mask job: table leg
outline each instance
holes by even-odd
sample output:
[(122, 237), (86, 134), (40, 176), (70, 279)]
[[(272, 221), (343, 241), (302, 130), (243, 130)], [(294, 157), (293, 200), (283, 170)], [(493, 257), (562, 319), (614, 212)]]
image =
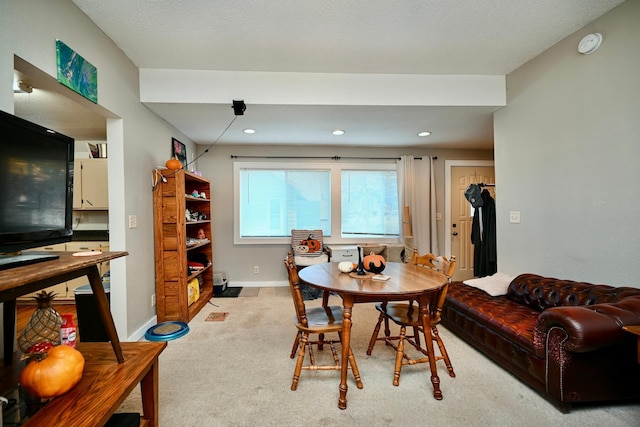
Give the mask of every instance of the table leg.
[(100, 276), (97, 264), (88, 269), (87, 276), (92, 289), (99, 313), (107, 334), (110, 340), (117, 359), (119, 363), (124, 363), (124, 358), (118, 336), (116, 331), (115, 326), (110, 310), (109, 305)]
[(340, 380), (339, 391), (340, 394), (338, 404), (339, 409), (346, 409), (347, 405), (347, 400), (346, 396), (348, 388), (347, 383), (348, 366), (351, 332), (351, 324), (352, 310), (354, 302), (352, 297), (348, 295), (343, 295), (343, 319), (342, 342), (341, 378)]
[(16, 300), (14, 299), (3, 302), (3, 334), (4, 356), (4, 366), (11, 366), (13, 361), (14, 344), (15, 338), (16, 316)]
[(141, 380), (141, 391), (143, 410), (143, 416), (145, 420), (147, 420), (149, 427), (155, 427), (159, 425), (158, 420), (158, 359), (156, 356), (149, 370)]
[(420, 314), (422, 319), (422, 323), (425, 336), (425, 342), (427, 349), (428, 356), (431, 373), (431, 380), (434, 390), (433, 395), (436, 400), (442, 400), (443, 396), (440, 387), (440, 380), (437, 371), (436, 360), (433, 343), (431, 336), (431, 323), (429, 306), (430, 304), (430, 295), (427, 294), (422, 296), (419, 301), (420, 307)]

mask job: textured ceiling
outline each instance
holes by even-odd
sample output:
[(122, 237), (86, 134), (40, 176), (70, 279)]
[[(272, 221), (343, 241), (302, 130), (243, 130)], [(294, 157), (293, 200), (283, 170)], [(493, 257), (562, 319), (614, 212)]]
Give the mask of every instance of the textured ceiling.
[(559, 41), (622, 2), (618, 0), (458, 0), (454, 1), (432, 0), (241, 0), (111, 0), (107, 1), (72, 0), (141, 68), (196, 69), (227, 70), (415, 74), (507, 74)]
[[(324, 73), (399, 74), (505, 75), (619, 4), (623, 0), (460, 0), (454, 1), (432, 0), (270, 0), (107, 0), (72, 0), (139, 68), (164, 69)], [(197, 143), (209, 144), (215, 141), (231, 144), (329, 144), (471, 148), (491, 148), (493, 141), (492, 114), (498, 106), (363, 106), (355, 102), (351, 105), (247, 105), (247, 111), (220, 137), (233, 118), (230, 99), (226, 105), (172, 101), (147, 103), (150, 108)], [(329, 134), (337, 126), (346, 128), (347, 133), (339, 139)], [(415, 134), (426, 127), (434, 133), (430, 138), (420, 139)], [(245, 135), (240, 131), (247, 126), (258, 130), (255, 135)]]

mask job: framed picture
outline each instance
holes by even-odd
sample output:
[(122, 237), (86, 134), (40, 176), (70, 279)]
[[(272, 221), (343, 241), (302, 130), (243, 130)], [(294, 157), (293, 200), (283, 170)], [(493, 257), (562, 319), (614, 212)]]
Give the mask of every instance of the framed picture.
[(97, 104), (97, 68), (60, 40), (56, 40), (57, 78), (58, 82), (68, 87), (84, 97)]
[(99, 158), (99, 149), (97, 144), (95, 144), (87, 143), (87, 145), (89, 152), (91, 158)]
[(186, 146), (175, 138), (172, 138), (172, 156), (173, 156), (180, 161), (183, 167), (187, 167), (187, 159)]
[(105, 143), (89, 143), (87, 142), (86, 144), (89, 152), (90, 158), (107, 158), (107, 144)]

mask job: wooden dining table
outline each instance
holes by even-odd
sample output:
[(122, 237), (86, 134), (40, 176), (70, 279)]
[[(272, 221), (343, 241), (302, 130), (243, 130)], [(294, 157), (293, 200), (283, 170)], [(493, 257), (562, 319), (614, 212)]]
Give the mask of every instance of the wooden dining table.
[[(338, 270), (338, 263), (332, 262), (305, 267), (299, 271), (299, 277), (302, 282), (325, 291), (336, 293), (343, 299), (343, 320), (341, 372), (338, 407), (345, 410), (347, 406), (347, 391), (348, 351), (350, 346), (352, 318), (352, 308), (355, 303), (414, 300), (418, 302), (423, 326), (425, 331), (430, 330), (430, 305), (435, 303), (434, 299), (438, 290), (447, 284), (448, 278), (443, 274), (437, 271), (407, 263), (388, 262), (382, 274), (390, 278), (386, 280), (374, 280), (370, 273), (366, 276), (358, 276), (355, 272), (349, 273), (343, 273)], [(434, 398), (438, 400), (442, 400), (442, 395), (432, 340), (425, 340), (428, 354)]]

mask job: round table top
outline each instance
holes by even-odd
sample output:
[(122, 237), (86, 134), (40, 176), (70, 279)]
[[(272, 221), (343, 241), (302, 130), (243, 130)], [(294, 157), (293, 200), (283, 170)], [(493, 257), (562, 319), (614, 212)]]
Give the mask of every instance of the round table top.
[(362, 278), (355, 278), (348, 273), (339, 272), (337, 262), (330, 262), (306, 267), (300, 270), (298, 274), (302, 282), (321, 289), (344, 294), (381, 297), (409, 297), (440, 289), (448, 282), (448, 278), (440, 272), (422, 266), (418, 266), (408, 263), (388, 262), (382, 274), (390, 277), (387, 281), (375, 280), (370, 277)]

